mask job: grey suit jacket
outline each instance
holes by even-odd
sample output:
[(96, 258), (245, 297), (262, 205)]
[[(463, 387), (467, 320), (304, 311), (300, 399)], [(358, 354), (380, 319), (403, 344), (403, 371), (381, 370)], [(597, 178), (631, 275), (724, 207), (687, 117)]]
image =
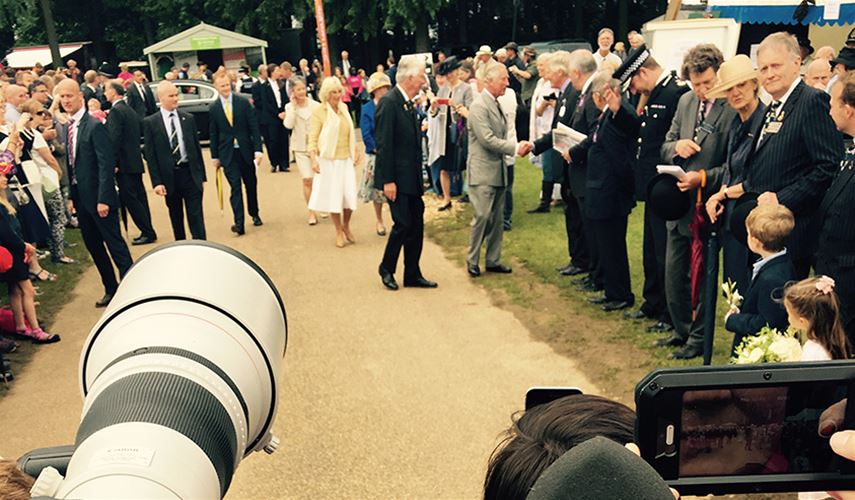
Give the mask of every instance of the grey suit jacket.
[(505, 155), (515, 155), (516, 147), (514, 141), (507, 139), (507, 125), (495, 98), (485, 90), (476, 97), (469, 111), (468, 130), (469, 137), (467, 166), (469, 178), (469, 185), (485, 185), (497, 187), (507, 186), (507, 169), (503, 159)]
[[(664, 164), (679, 164), (687, 171), (695, 171), (706, 170), (707, 180), (703, 196), (704, 200), (719, 189), (726, 159), (729, 128), (737, 113), (727, 104), (726, 99), (716, 99), (703, 124), (696, 124), (700, 102), (695, 93), (690, 91), (681, 96), (673, 121), (661, 149), (662, 160)], [(687, 159), (680, 158), (676, 153), (676, 142), (682, 139), (693, 139), (701, 147), (701, 151)], [(671, 230), (678, 226), (683, 234), (689, 235), (688, 225), (694, 214), (694, 204), (697, 194), (692, 192), (692, 207), (687, 215), (678, 221), (670, 221), (665, 224)]]

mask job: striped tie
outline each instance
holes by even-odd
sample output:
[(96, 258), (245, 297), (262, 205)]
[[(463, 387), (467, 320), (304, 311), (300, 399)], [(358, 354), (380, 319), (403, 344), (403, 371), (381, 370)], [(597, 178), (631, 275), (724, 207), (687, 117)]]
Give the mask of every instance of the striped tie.
[(775, 121), (778, 117), (778, 111), (780, 108), (782, 103), (776, 100), (771, 103), (768, 110), (764, 121), (764, 125), (760, 136), (757, 144), (759, 145), (763, 140), (767, 134), (767, 130), (770, 124)]
[(69, 169), (69, 175), (72, 185), (77, 184), (75, 164), (75, 119), (69, 119), (67, 126), (67, 161)]
[(178, 125), (175, 112), (170, 113), (171, 124), (170, 145), (172, 149), (172, 156), (176, 164), (180, 163), (181, 158), (180, 145), (179, 145), (177, 129)]

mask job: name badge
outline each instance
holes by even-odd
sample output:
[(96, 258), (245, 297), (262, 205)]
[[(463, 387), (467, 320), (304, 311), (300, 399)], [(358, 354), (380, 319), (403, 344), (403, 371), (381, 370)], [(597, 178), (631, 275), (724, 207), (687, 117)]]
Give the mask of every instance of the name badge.
[(775, 134), (779, 132), (781, 128), (783, 122), (777, 121), (768, 124), (765, 130), (765, 133), (770, 134)]
[(700, 125), (699, 130), (706, 132), (708, 134), (713, 134), (717, 131), (715, 126), (705, 122)]
[(559, 117), (564, 117), (565, 113), (565, 106), (561, 105), (563, 106), (559, 109)]

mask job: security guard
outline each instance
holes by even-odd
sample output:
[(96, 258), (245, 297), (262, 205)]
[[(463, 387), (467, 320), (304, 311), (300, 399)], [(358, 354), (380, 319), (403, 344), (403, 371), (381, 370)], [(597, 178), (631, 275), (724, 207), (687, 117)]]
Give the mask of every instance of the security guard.
[[(616, 70), (615, 75), (621, 82), (624, 89), (647, 98), (646, 103), (641, 111), (636, 162), (634, 168), (637, 200), (646, 201), (647, 184), (656, 174), (656, 166), (660, 163), (661, 149), (675, 114), (680, 97), (690, 89), (673, 73), (665, 72), (646, 47), (643, 45)], [(627, 313), (627, 317), (638, 319), (647, 317), (658, 321), (647, 329), (650, 331), (671, 331), (673, 327), (667, 309), (664, 281), (667, 234), (664, 220), (658, 217), (645, 206), (643, 246), (644, 281), (643, 292), (644, 302), (638, 311)]]

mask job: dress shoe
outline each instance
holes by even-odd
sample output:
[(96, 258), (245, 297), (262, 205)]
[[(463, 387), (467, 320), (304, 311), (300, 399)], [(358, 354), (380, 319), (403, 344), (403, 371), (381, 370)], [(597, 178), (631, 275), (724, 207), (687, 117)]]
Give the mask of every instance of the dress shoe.
[(464, 195), (460, 197), (458, 201), (462, 203), (470, 203), (470, 199), (468, 195), (469, 194), (464, 194)]
[(479, 267), (477, 264), (473, 264), (467, 263), (467, 270), (468, 274), (472, 277), (477, 277), (481, 275), (481, 272)]
[(404, 287), (429, 288), (438, 288), (438, 283), (428, 280), (423, 277), (420, 277), (415, 280), (411, 281), (404, 280)]
[(620, 310), (625, 309), (631, 307), (634, 303), (627, 301), (610, 301), (603, 304), (602, 309), (607, 312), (611, 312)]
[(290, 167), (288, 166), (283, 166), (285, 167), (280, 167), (279, 170), (280, 172), (284, 172), (286, 173), (290, 172)]
[(381, 277), (383, 285), (390, 290), (398, 290), (399, 287), (394, 277), (394, 275), (386, 270), (381, 266), (379, 268), (379, 273)]
[(573, 264), (572, 263), (568, 263), (567, 265), (561, 266), (555, 268), (556, 272), (562, 273), (561, 272), (563, 271), (572, 267), (573, 267)]
[(589, 274), (581, 278), (575, 279), (572, 282), (572, 284), (577, 285), (586, 285), (591, 283), (592, 279)]
[(230, 229), (234, 233), (239, 236), (245, 234), (245, 230), (242, 226), (232, 225)]
[(486, 269), (487, 272), (496, 273), (507, 274), (512, 273), (512, 269), (508, 266), (501, 264), (491, 266), (487, 266)]
[(156, 237), (142, 236), (138, 237), (131, 241), (132, 245), (142, 245), (154, 243), (156, 241)]
[(567, 276), (573, 276), (585, 273), (588, 271), (582, 268), (575, 265), (572, 265), (567, 268), (560, 271), (560, 274)]
[(654, 342), (654, 345), (660, 347), (677, 347), (685, 345), (685, 340), (677, 336), (672, 336), (665, 338), (660, 339)]
[(527, 211), (527, 213), (531, 214), (544, 213), (548, 213), (550, 212), (550, 208), (549, 204), (542, 204), (537, 207), (533, 209)]
[(111, 293), (105, 293), (105, 295), (95, 303), (95, 307), (97, 308), (101, 308), (105, 307), (110, 303), (113, 298), (113, 294)]
[(589, 303), (598, 305), (607, 303), (608, 301), (605, 296), (596, 296), (592, 297), (589, 297), (588, 300)]
[(271, 173), (275, 173), (277, 172), (277, 168), (276, 166), (272, 166), (271, 169)]
[(259, 216), (255, 216), (253, 217), (252, 218), (254, 227), (255, 226), (259, 226), (263, 225), (263, 223)]
[(599, 286), (592, 282), (576, 287), (577, 290), (584, 292), (599, 292), (604, 290), (603, 286)]
[(452, 204), (453, 203), (449, 202), (445, 204), (438, 208), (438, 211), (443, 212), (441, 211), (445, 211), (451, 208)]
[(673, 325), (660, 321), (654, 324), (647, 327), (646, 330), (649, 333), (656, 333), (673, 331), (674, 329)]
[(703, 349), (699, 346), (691, 346), (687, 345), (682, 348), (671, 355), (672, 359), (692, 359), (703, 355)]
[(641, 310), (636, 310), (638, 311), (633, 311), (624, 313), (624, 318), (627, 319), (641, 319), (648, 318), (647, 314)]
[(510, 222), (504, 222), (503, 225), (503, 230), (506, 231), (511, 231), (512, 229), (512, 223)]

